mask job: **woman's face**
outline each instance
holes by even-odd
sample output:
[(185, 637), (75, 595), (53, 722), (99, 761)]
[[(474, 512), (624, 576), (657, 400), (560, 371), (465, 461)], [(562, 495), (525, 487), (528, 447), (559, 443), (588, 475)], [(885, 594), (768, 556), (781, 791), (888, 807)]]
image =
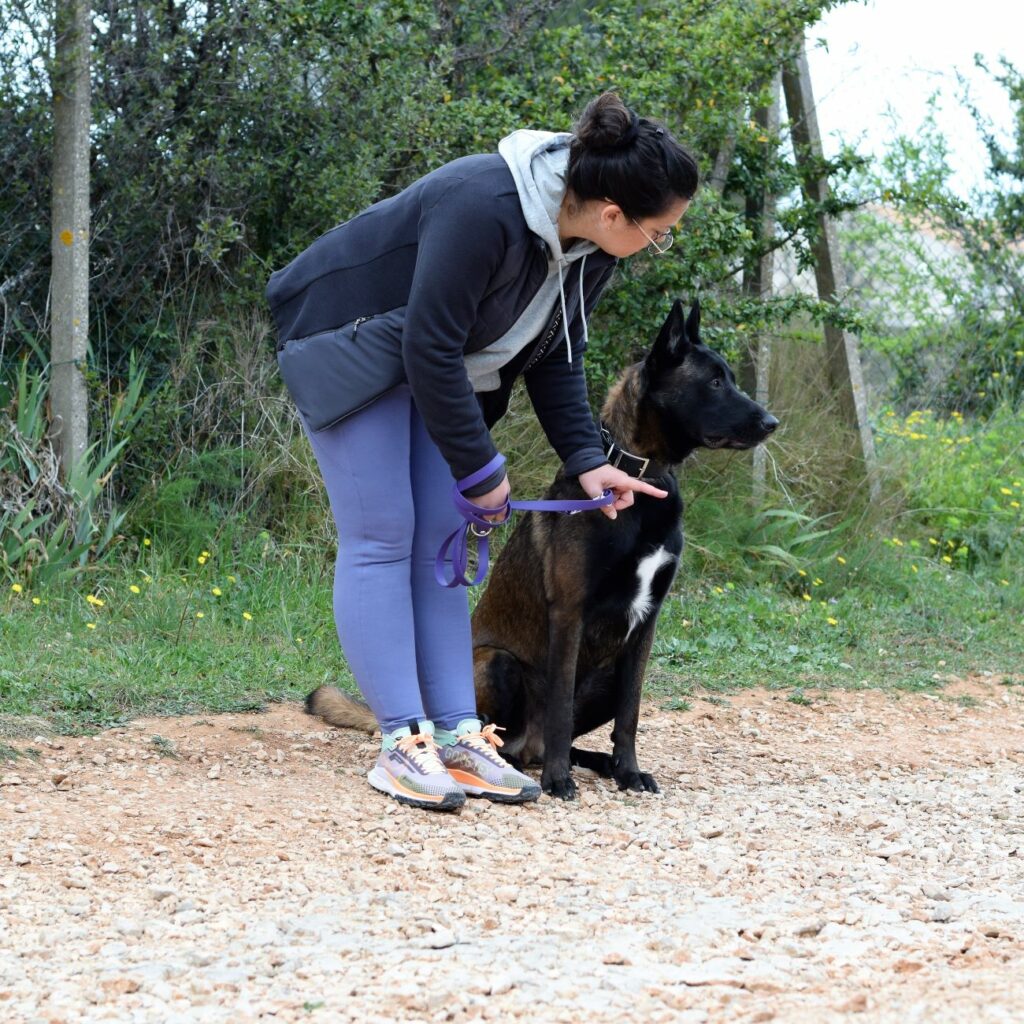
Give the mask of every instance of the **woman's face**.
[(690, 204), (688, 199), (678, 198), (660, 214), (634, 220), (626, 215), (618, 205), (610, 200), (592, 200), (594, 213), (592, 241), (608, 254), (619, 258), (628, 257), (650, 247), (653, 253), (667, 250), (671, 245), (672, 234)]

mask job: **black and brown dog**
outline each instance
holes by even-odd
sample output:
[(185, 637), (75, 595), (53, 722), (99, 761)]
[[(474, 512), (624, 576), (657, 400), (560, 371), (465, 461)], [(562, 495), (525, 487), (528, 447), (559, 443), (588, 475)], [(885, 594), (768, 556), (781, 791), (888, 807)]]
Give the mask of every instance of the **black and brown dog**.
[[(699, 303), (686, 316), (677, 300), (646, 359), (627, 368), (610, 391), (601, 412), (602, 431), (611, 463), (670, 492), (664, 500), (641, 494), (613, 520), (597, 512), (571, 516), (531, 512), (518, 523), (496, 563), (486, 589), (472, 616), (477, 709), (505, 729), (502, 755), (521, 766), (543, 762), (543, 791), (569, 800), (575, 796), (572, 763), (615, 779), (621, 789), (658, 791), (654, 778), (638, 769), (636, 739), (642, 684), (654, 637), (657, 616), (675, 574), (683, 545), (682, 504), (674, 469), (698, 447), (749, 449), (766, 439), (778, 425), (778, 420), (738, 389), (727, 362), (699, 341)], [(583, 751), (571, 746), (574, 738), (612, 721), (612, 754)], [(559, 499), (583, 498), (578, 482), (559, 474), (544, 497)]]

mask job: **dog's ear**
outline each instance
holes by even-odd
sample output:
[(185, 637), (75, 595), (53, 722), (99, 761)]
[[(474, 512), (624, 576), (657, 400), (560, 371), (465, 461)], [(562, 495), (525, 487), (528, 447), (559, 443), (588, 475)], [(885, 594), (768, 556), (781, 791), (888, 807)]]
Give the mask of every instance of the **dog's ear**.
[(700, 325), (700, 302), (698, 297), (692, 305), (689, 315), (686, 320), (685, 329), (686, 336), (691, 345), (700, 345), (699, 329)]
[(676, 299), (646, 360), (647, 368), (653, 375), (681, 362), (691, 348), (692, 343), (689, 337), (689, 321), (685, 320), (682, 302)]

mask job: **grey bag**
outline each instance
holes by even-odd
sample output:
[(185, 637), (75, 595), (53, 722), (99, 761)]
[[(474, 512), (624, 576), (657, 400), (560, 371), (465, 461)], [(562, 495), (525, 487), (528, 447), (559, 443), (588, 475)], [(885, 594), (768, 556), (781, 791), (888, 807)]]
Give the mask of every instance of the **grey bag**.
[(404, 306), (386, 312), (364, 317), (338, 328), (286, 342), (278, 353), (278, 364), (289, 393), (311, 429), (317, 431), (333, 425), (364, 407), (406, 381), (402, 353), (402, 331), (406, 312)]

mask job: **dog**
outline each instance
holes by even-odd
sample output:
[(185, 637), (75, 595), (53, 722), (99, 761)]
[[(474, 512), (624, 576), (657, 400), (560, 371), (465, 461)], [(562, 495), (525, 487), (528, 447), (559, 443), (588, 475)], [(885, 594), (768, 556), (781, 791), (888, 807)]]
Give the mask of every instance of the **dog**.
[[(748, 449), (767, 439), (779, 421), (738, 389), (726, 360), (699, 341), (700, 303), (695, 302), (688, 316), (677, 299), (647, 356), (624, 371), (610, 390), (601, 411), (602, 435), (610, 463), (669, 492), (663, 500), (637, 492), (633, 505), (620, 511), (614, 520), (596, 512), (569, 516), (534, 512), (520, 519), (495, 563), (489, 583), (473, 613), (474, 674), (478, 711), (505, 728), (502, 756), (519, 767), (542, 763), (542, 790), (553, 796), (572, 800), (577, 793), (570, 766), (577, 765), (614, 779), (621, 790), (658, 792), (656, 780), (637, 766), (636, 739), (642, 686), (660, 608), (674, 578), (683, 546), (683, 505), (674, 469), (698, 447)], [(612, 721), (612, 754), (579, 750), (572, 740)], [(584, 498), (578, 480), (559, 474), (544, 496), (553, 499)]]

